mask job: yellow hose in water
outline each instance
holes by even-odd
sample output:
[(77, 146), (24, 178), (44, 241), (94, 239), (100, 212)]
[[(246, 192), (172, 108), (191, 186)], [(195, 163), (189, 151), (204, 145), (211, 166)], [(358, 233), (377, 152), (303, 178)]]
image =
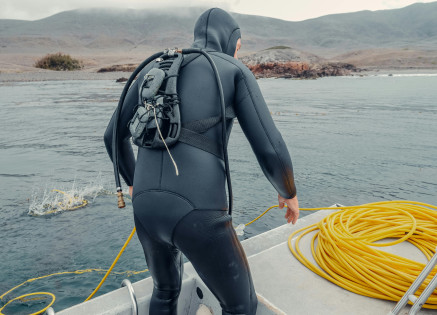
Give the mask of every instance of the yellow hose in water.
[(131, 233), (123, 246), (116, 257), (112, 264), (103, 278), (96, 288), (85, 300), (86, 301), (90, 300), (100, 288), (102, 286), (106, 279), (108, 277), (112, 270), (115, 266), (122, 254), (132, 238), (136, 231), (136, 228), (134, 227)]
[[(343, 210), (332, 213), (319, 222), (293, 232), (288, 239), (289, 248), (295, 257), (308, 268), (322, 277), (352, 292), (371, 297), (388, 300), (398, 301), (423, 269), (425, 264), (379, 250), (373, 247), (391, 246), (406, 241), (416, 246), (429, 260), (435, 252), (437, 244), (437, 206), (411, 201), (387, 201), (347, 207), (330, 208), (300, 208), (301, 211), (334, 210)], [(311, 243), (312, 254), (319, 267), (310, 262), (302, 253), (299, 247), (299, 242), (303, 237), (314, 231)], [(97, 292), (111, 272), (121, 255), (135, 233), (134, 228), (106, 274), (93, 292), (85, 301), (89, 300)], [(0, 315), (4, 315), (1, 311), (11, 302), (32, 295), (48, 295), (52, 297), (52, 302), (42, 310), (31, 315), (41, 314), (53, 304), (56, 296), (47, 292), (38, 292), (20, 296), (9, 301), (0, 309)], [(1, 295), (0, 299), (17, 288), (26, 283), (54, 275), (68, 273), (80, 273), (92, 271), (102, 271), (99, 269), (88, 269), (54, 274), (28, 280)], [(437, 294), (434, 292), (423, 307), (437, 310)], [(416, 294), (420, 294), (435, 274), (433, 270)], [(269, 208), (256, 218), (244, 226), (252, 224), (278, 205)], [(376, 242), (387, 238), (396, 240), (388, 242)]]
[[(85, 301), (87, 301), (93, 297), (103, 284), (113, 269), (127, 246), (135, 233), (136, 229), (135, 226), (131, 233), (108, 270), (98, 269), (88, 269), (62, 272), (46, 275), (40, 277), (34, 278), (29, 279), (7, 291), (0, 296), (1, 301), (6, 295), (27, 283), (57, 275), (74, 274), (80, 274), (97, 271), (98, 272), (106, 272), (106, 273), (96, 288)], [(17, 297), (10, 300), (6, 303), (0, 308), (0, 315), (6, 315), (1, 312), (8, 305), (13, 302), (17, 300), (22, 300), (26, 297), (36, 295), (49, 296), (52, 300), (47, 306), (40, 310), (29, 315), (36, 315), (41, 314), (46, 311), (49, 307), (53, 305), (55, 301), (55, 295), (49, 292), (34, 292)], [(140, 271), (135, 271), (115, 272), (115, 274), (136, 274), (143, 273), (149, 271), (147, 269)]]

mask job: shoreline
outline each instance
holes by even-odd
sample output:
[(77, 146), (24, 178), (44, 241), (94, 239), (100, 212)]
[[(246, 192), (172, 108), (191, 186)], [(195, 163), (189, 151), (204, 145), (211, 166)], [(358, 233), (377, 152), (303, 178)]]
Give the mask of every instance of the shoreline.
[[(57, 81), (80, 80), (113, 80), (114, 82), (118, 79), (123, 77), (128, 79), (131, 74), (130, 72), (110, 72), (98, 73), (95, 71), (84, 70), (72, 71), (55, 71), (34, 69), (36, 71), (11, 72), (5, 73), (0, 71), (0, 83), (13, 82), (23, 82), (46, 81)], [(350, 73), (352, 74), (346, 76), (358, 77), (375, 76), (400, 76), (404, 75), (408, 76), (421, 75), (437, 75), (437, 69), (410, 68), (406, 69), (369, 69), (358, 72)]]
[(114, 82), (118, 79), (124, 77), (128, 79), (131, 74), (130, 72), (107, 72), (103, 73), (91, 72), (82, 70), (74, 71), (40, 71), (31, 71), (11, 73), (0, 73), (0, 83), (7, 82), (23, 82), (46, 81), (57, 81), (80, 80), (113, 80)]

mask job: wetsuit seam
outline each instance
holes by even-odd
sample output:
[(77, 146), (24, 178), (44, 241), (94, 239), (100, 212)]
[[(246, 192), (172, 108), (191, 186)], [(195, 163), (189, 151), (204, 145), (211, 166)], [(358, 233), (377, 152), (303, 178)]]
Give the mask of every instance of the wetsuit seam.
[(132, 199), (134, 200), (135, 199), (139, 196), (144, 193), (151, 192), (158, 192), (167, 193), (175, 196), (187, 202), (192, 208), (194, 210), (196, 209), (195, 205), (189, 200), (183, 196), (175, 192), (167, 190), (159, 189), (144, 189), (146, 190), (142, 190), (134, 194)]
[(177, 229), (179, 225), (183, 219), (197, 209), (194, 209), (182, 216), (173, 228), (171, 235), (170, 241), (171, 239), (171, 245), (172, 243), (175, 247), (174, 241), (174, 238), (175, 232)]
[[(237, 85), (240, 81), (244, 80), (247, 92), (243, 98), (240, 100), (243, 101), (249, 94), (250, 96), (250, 91), (248, 87), (244, 73), (238, 64), (234, 63), (233, 60), (229, 60), (218, 54), (214, 54), (214, 56), (218, 57), (228, 62), (234, 66), (240, 72), (241, 76), (238, 80), (237, 83)], [(264, 130), (264, 125), (263, 128)], [(253, 104), (253, 101), (252, 102)]]
[[(213, 53), (219, 53), (217, 54), (213, 54), (213, 55), (222, 59), (230, 63), (238, 69), (242, 75), (244, 75), (239, 65), (234, 62), (238, 59), (236, 59), (228, 55), (227, 55), (223, 52), (215, 51), (210, 52)], [(220, 55), (221, 54), (225, 54), (228, 58), (232, 58), (236, 60), (228, 59), (227, 59)]]
[(249, 95), (251, 99), (253, 106), (258, 117), (258, 119), (275, 153), (282, 169), (283, 173), (286, 174), (287, 178), (285, 185), (287, 187), (288, 191), (292, 191), (292, 188), (289, 183), (288, 177), (289, 177), (283, 162), (278, 153), (276, 148), (273, 143), (270, 135), (264, 125), (261, 119), (257, 108), (255, 105), (252, 94), (248, 86), (246, 78), (241, 68), (236, 64), (231, 61), (226, 59), (219, 55), (216, 55), (216, 56), (228, 61), (236, 67), (237, 67), (241, 74), (245, 84), (247, 91), (248, 89), (248, 94), (239, 102), (241, 102)]
[[(134, 217), (136, 217), (136, 220), (141, 227), (142, 232), (146, 234), (149, 238), (154, 240), (156, 242), (161, 244), (165, 244), (160, 240), (152, 236), (147, 230), (141, 222), (141, 221), (135, 213), (134, 212)], [(136, 225), (138, 223), (135, 223), (135, 227)]]
[[(241, 76), (236, 83), (238, 84), (240, 81), (245, 80), (245, 77), (243, 72), (238, 64), (236, 64), (231, 60), (229, 60), (223, 57), (219, 54), (213, 54), (212, 52), (213, 55), (222, 59), (228, 62), (234, 66), (240, 72)], [(245, 99), (249, 94), (250, 93), (246, 83), (245, 84), (247, 92), (244, 96), (241, 101)], [(219, 53), (221, 52), (216, 52)]]
[(177, 229), (179, 225), (183, 220), (185, 217), (196, 211), (225, 211), (227, 210), (217, 209), (198, 209), (194, 208), (194, 209), (182, 216), (176, 224), (173, 229), (171, 237), (171, 242), (175, 247), (174, 240), (174, 236), (175, 232)]
[(197, 59), (197, 58), (201, 56), (201, 54), (198, 54), (198, 55), (193, 58), (193, 59), (186, 62), (185, 64), (181, 65), (181, 68), (183, 68), (189, 64), (190, 63)]
[(230, 36), (229, 37), (228, 41), (227, 41), (225, 49), (222, 51), (226, 51), (226, 53), (229, 45), (230, 40), (231, 40), (234, 33), (236, 31), (240, 29), (238, 26), (237, 28), (236, 28), (232, 31)]
[[(237, 102), (237, 104), (243, 101), (250, 93), (248, 87), (247, 89), (247, 84), (245, 83), (246, 88), (246, 92), (243, 97), (242, 97), (240, 101)], [(242, 81), (244, 80), (244, 75), (242, 75), (242, 77), (238, 79), (238, 81), (236, 83), (237, 85)]]
[(205, 38), (206, 39), (205, 42), (205, 47), (203, 48), (207, 48), (208, 44), (208, 33), (209, 19), (211, 14), (214, 9), (214, 8), (209, 11), (206, 23)]

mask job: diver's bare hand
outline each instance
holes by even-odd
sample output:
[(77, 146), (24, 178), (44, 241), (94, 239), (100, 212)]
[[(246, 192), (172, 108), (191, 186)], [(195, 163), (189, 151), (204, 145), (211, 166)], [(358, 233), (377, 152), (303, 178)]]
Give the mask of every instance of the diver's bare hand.
[(134, 186), (129, 186), (129, 194), (131, 197), (132, 199), (133, 187)]
[(286, 199), (281, 196), (278, 193), (278, 196), (279, 208), (282, 209), (286, 203), (287, 207), (287, 210), (285, 215), (285, 219), (286, 217), (288, 223), (292, 222), (293, 226), (296, 223), (299, 217), (299, 206), (297, 196), (294, 196), (296, 197), (290, 199)]

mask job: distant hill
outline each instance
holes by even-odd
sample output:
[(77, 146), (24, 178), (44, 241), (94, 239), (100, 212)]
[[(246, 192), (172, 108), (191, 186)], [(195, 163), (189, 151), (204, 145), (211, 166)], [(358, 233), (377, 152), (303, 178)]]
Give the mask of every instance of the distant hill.
[[(84, 9), (62, 12), (40, 20), (32, 21), (10, 20), (4, 19), (0, 20), (0, 53), (46, 53), (60, 50), (67, 52), (143, 51), (156, 50), (171, 46), (185, 47), (191, 45), (194, 23), (204, 8), (177, 8), (176, 10)], [(353, 13), (330, 15), (299, 22), (293, 22), (265, 17), (239, 14), (232, 14), (242, 28), (243, 53), (258, 51), (276, 45), (283, 45), (331, 56), (338, 55), (355, 50), (382, 48), (412, 48), (437, 50), (437, 2), (430, 3), (417, 3), (401, 9), (377, 11), (364, 11)]]
[(302, 62), (312, 64), (316, 64), (324, 62), (325, 60), (313, 54), (295, 49), (287, 46), (276, 46), (266, 49), (262, 50), (258, 52), (241, 57), (240, 60), (247, 65), (254, 65), (262, 63), (270, 63), (274, 62), (279, 63), (287, 62), (291, 61), (296, 62)]

